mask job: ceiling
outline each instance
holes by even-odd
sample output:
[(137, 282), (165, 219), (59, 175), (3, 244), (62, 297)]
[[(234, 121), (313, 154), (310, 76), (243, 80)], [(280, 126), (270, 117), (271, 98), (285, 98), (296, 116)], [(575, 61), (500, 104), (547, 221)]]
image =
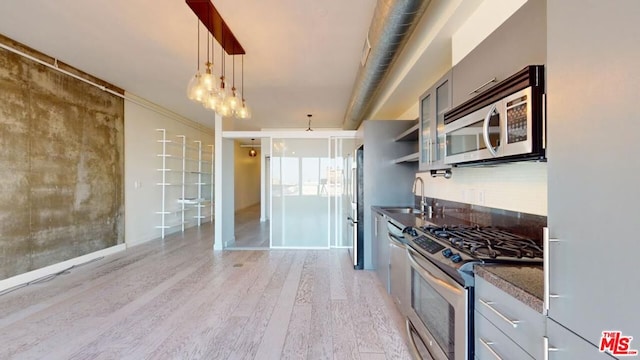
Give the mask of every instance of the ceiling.
[[(244, 95), (254, 114), (251, 119), (230, 121), (234, 130), (289, 129), (307, 129), (307, 114), (313, 114), (311, 128), (316, 129), (340, 129), (360, 63), (363, 48), (377, 0), (211, 0), (246, 51), (244, 58)], [(0, 0), (0, 33), (183, 116), (213, 128), (214, 113), (187, 99), (185, 88), (197, 69), (197, 18), (184, 0)], [(500, 1), (474, 0), (430, 0), (430, 4), (391, 69), (367, 119), (415, 119), (418, 113), (418, 97), (452, 67), (452, 37), (481, 4), (502, 8)], [(206, 59), (206, 32), (201, 27), (201, 70)], [(220, 74), (221, 48), (215, 44), (214, 73)], [(241, 60), (236, 56), (235, 86), (241, 88)], [(233, 83), (231, 57), (226, 57), (227, 81)], [(492, 22), (483, 17), (481, 22)]]
[[(213, 0), (214, 4), (246, 51), (244, 59), (244, 93), (253, 113), (252, 119), (234, 121), (234, 130), (257, 130), (265, 128), (307, 128), (307, 114), (313, 114), (312, 128), (341, 128), (344, 115), (358, 68), (362, 48), (376, 4), (376, 0)], [(188, 118), (213, 127), (213, 113), (186, 99), (186, 86), (197, 67), (197, 18), (183, 0), (2, 0), (0, 4), (0, 33), (55, 58)], [(215, 44), (214, 73), (220, 74), (220, 48)], [(236, 57), (235, 84), (239, 89), (241, 84), (240, 57)], [(206, 55), (205, 30), (201, 30), (201, 65)], [(226, 57), (227, 79), (232, 82), (232, 57)]]

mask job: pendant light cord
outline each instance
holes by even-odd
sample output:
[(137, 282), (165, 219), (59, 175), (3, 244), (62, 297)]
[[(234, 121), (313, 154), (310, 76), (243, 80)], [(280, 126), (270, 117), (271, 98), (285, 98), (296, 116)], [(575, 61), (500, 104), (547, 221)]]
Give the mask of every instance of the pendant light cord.
[(245, 88), (244, 90), (244, 55), (242, 55), (241, 58), (241, 76), (242, 74), (241, 83), (241, 89), (242, 87), (241, 93), (241, 97), (244, 103)]
[[(209, 44), (211, 40), (210, 39), (210, 32), (207, 26), (207, 46), (206, 44), (207, 50), (207, 64), (209, 64), (211, 63), (210, 58), (210, 51)], [(208, 22), (210, 23), (210, 12), (207, 17)]]
[(197, 71), (199, 74), (200, 66), (199, 68), (200, 62), (200, 58), (199, 60), (200, 52), (200, 45), (199, 47), (200, 39), (200, 22), (198, 18), (197, 23)]
[(221, 65), (220, 63), (221, 69), (221, 86), (222, 90), (224, 90), (224, 86), (225, 68), (224, 49), (221, 43)]

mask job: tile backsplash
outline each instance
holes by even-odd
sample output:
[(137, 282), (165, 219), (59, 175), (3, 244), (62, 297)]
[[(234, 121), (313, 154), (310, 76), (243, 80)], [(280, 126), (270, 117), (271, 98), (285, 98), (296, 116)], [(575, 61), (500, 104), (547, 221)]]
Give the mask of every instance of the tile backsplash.
[[(432, 178), (428, 172), (416, 174), (425, 182), (425, 196), (435, 198), (489, 207), (545, 216), (547, 215), (547, 164), (543, 162), (518, 162), (495, 165), (453, 168), (451, 180), (440, 177)], [(420, 195), (420, 185), (416, 191), (416, 195)]]

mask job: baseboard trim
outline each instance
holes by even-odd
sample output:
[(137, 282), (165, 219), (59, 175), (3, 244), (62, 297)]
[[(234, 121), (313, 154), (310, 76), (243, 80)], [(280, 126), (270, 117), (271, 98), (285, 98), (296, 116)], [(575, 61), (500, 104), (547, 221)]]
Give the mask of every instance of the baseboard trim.
[(79, 265), (98, 258), (114, 254), (126, 250), (127, 246), (126, 244), (120, 244), (115, 246), (87, 254), (55, 264), (14, 276), (0, 281), (0, 292), (41, 278), (53, 274), (63, 271), (74, 265)]

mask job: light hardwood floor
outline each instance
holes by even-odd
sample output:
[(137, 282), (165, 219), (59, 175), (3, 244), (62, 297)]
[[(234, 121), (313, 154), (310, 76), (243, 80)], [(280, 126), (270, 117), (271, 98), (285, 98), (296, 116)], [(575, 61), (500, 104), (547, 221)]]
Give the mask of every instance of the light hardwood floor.
[(410, 359), (401, 316), (373, 273), (352, 270), (347, 250), (279, 251), (211, 251), (212, 226), (208, 224), (203, 227), (131, 248), (126, 251), (79, 267), (48, 282), (28, 286), (0, 297), (0, 359), (364, 359)]
[(248, 207), (240, 210), (235, 213), (235, 236), (236, 240), (234, 245), (228, 248), (268, 249), (270, 245), (269, 236), (269, 222), (260, 222), (260, 203)]

